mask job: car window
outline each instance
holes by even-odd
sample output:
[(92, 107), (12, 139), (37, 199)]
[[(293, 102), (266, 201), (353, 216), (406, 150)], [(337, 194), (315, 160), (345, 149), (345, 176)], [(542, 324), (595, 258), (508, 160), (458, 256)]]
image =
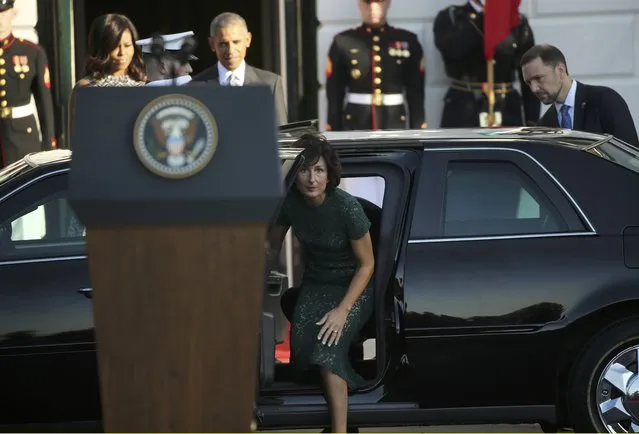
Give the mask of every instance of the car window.
[(57, 180), (51, 179), (45, 179), (19, 193), (6, 203), (0, 228), (0, 260), (9, 260), (50, 258), (73, 255), (84, 254), (86, 245), (86, 232), (69, 203), (66, 196), (67, 192), (66, 183), (61, 181), (62, 176), (56, 176)]
[(566, 230), (565, 224), (551, 202), (522, 170), (511, 162), (464, 162), (450, 162), (447, 175), (444, 220), (444, 235), (448, 237), (465, 236), (489, 236), (535, 234), (559, 232)]

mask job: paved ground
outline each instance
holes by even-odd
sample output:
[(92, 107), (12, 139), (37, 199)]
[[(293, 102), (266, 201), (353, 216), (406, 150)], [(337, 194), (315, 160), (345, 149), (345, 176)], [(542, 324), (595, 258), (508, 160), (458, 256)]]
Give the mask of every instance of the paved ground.
[[(537, 424), (529, 425), (513, 425), (500, 424), (496, 425), (470, 425), (460, 426), (456, 425), (444, 426), (398, 427), (373, 429), (369, 428), (360, 430), (360, 432), (392, 433), (397, 432), (414, 432), (433, 433), (437, 432), (442, 433), (475, 433), (479, 432), (494, 433), (541, 433), (541, 430)], [(298, 432), (303, 433), (320, 432), (317, 430), (296, 430), (291, 432)], [(277, 432), (275, 431), (263, 431), (266, 432)]]
[[(499, 424), (495, 425), (467, 425), (463, 426), (453, 425), (448, 426), (408, 427), (372, 428), (362, 429), (361, 432), (380, 433), (409, 432), (434, 433), (476, 433), (480, 432), (491, 433), (541, 433), (539, 426), (535, 424), (531, 425), (514, 425)], [(9, 427), (0, 425), (0, 433), (9, 432), (61, 432), (76, 432), (81, 433), (96, 432), (99, 428), (91, 424), (74, 424), (74, 426), (36, 425), (30, 426), (17, 430), (13, 427)], [(297, 430), (286, 432), (317, 433), (321, 430)], [(262, 431), (265, 432), (282, 432), (280, 431)]]
[(537, 424), (531, 425), (509, 425), (502, 424), (498, 425), (474, 425), (458, 426), (454, 425), (448, 426), (411, 427), (400, 427), (385, 429), (363, 429), (362, 432), (384, 432), (388, 433), (393, 432), (428, 432), (432, 433), (436, 432), (465, 433), (487, 432), (494, 433), (500, 432), (503, 433), (541, 433), (541, 430)]

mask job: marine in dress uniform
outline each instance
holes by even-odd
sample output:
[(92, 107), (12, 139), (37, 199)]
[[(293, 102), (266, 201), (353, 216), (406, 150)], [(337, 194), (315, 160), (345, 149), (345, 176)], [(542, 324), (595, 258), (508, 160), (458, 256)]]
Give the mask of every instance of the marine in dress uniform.
[[(442, 56), (451, 83), (445, 97), (441, 123), (441, 127), (479, 127), (487, 126), (484, 121), (489, 110), (486, 93), (487, 63), (484, 55), (483, 24), (483, 2), (479, 0), (471, 0), (464, 5), (454, 5), (440, 11), (435, 19), (433, 28), (435, 44)], [(520, 13), (520, 23), (497, 48), (494, 67), (495, 111), (497, 126), (519, 126), (536, 123), (539, 117), (540, 105), (519, 73), (519, 60), (523, 54), (534, 45), (534, 36), (526, 17)], [(516, 71), (520, 82), (521, 94), (514, 88)]]
[(192, 79), (191, 75), (192, 69), (190, 61), (199, 59), (194, 55), (190, 53), (186, 63), (180, 63), (180, 53), (183, 45), (186, 39), (194, 35), (193, 30), (181, 33), (161, 35), (164, 42), (164, 46), (165, 54), (161, 61), (153, 57), (152, 50), (153, 38), (149, 38), (136, 41), (136, 45), (141, 46), (145, 61), (147, 75), (150, 81), (146, 86), (169, 86), (174, 85), (172, 71), (175, 71), (175, 85), (183, 85), (189, 83)]
[[(51, 81), (46, 53), (41, 46), (13, 35), (11, 22), (15, 14), (14, 0), (0, 0), (0, 20), (4, 21), (0, 33), (0, 167), (4, 167), (20, 159), (29, 153), (57, 148), (55, 135), (54, 114), (51, 90)], [(34, 97), (41, 128), (41, 139), (38, 133), (38, 125), (33, 107), (30, 103), (32, 93)]]
[[(328, 103), (326, 130), (363, 130), (425, 128), (425, 66), (423, 49), (415, 33), (388, 25), (385, 14), (391, 0), (359, 0), (364, 22), (359, 27), (343, 31), (335, 36), (330, 47), (326, 65), (326, 92)], [(364, 11), (374, 3), (380, 4), (373, 6), (383, 8), (383, 16), (380, 23), (371, 23)]]

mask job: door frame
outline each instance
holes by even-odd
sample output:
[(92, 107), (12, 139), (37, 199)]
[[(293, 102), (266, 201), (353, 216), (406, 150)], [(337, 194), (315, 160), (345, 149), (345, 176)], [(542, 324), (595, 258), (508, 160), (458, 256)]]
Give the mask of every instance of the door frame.
[[(421, 166), (422, 152), (405, 150), (393, 151), (380, 150), (375, 156), (349, 155), (347, 150), (341, 156), (344, 177), (358, 177), (379, 176), (384, 179), (384, 202), (382, 207), (379, 239), (381, 244), (376, 259), (378, 264), (388, 263), (389, 258), (396, 258), (405, 249), (410, 229), (410, 217), (413, 209), (414, 183), (412, 179)], [(393, 353), (397, 350), (397, 345), (387, 345), (388, 335), (396, 330), (396, 323), (389, 322), (389, 317), (395, 317), (395, 294), (391, 290), (397, 277), (397, 270), (395, 262), (389, 267), (381, 269), (381, 274), (376, 274), (373, 281), (375, 297), (375, 305), (373, 315), (375, 323), (376, 363), (376, 377), (357, 390), (358, 395), (370, 392), (383, 383), (389, 370), (387, 366), (397, 360)], [(321, 390), (313, 385), (278, 386), (273, 385), (260, 388), (260, 399), (267, 399), (298, 394), (302, 392), (310, 396), (322, 396)]]

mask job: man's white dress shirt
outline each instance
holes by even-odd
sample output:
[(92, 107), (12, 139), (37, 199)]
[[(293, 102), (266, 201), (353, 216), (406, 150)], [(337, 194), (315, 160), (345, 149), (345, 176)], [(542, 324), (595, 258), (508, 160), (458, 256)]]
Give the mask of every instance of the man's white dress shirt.
[(233, 79), (233, 85), (238, 86), (242, 86), (244, 85), (246, 66), (246, 62), (243, 60), (242, 62), (235, 71), (230, 71), (225, 68), (222, 63), (218, 61), (217, 65), (219, 76), (219, 81), (220, 85), (225, 86), (231, 84), (230, 80)]
[(575, 102), (577, 86), (577, 81), (573, 79), (571, 86), (564, 103), (554, 102), (558, 117), (558, 125), (561, 125), (561, 109), (563, 105), (569, 106), (568, 113), (571, 120), (571, 130), (574, 126)]

